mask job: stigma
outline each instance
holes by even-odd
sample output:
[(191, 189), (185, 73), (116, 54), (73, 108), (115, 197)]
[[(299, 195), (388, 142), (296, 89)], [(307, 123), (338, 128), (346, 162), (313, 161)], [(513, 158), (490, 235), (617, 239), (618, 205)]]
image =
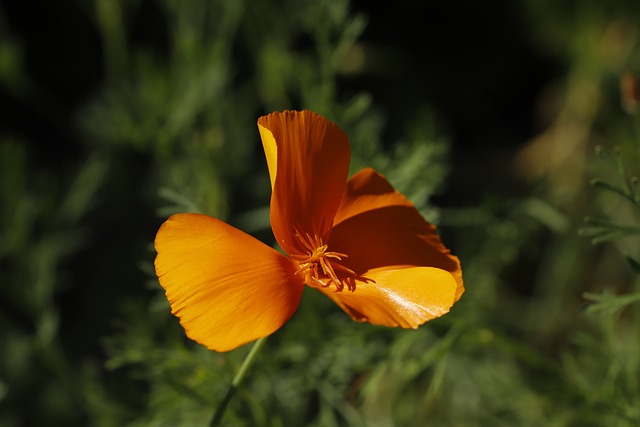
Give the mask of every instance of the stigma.
[(294, 228), (295, 235), (299, 240), (301, 244), (302, 253), (296, 254), (292, 254), (290, 257), (298, 263), (298, 268), (295, 272), (304, 278), (304, 282), (308, 285), (326, 288), (333, 284), (338, 292), (342, 291), (345, 285), (349, 291), (355, 291), (355, 282), (352, 280), (340, 280), (337, 272), (351, 276), (355, 275), (354, 271), (342, 265), (340, 261), (348, 257), (346, 254), (337, 252), (329, 251), (327, 246), (321, 237), (315, 234), (313, 236), (308, 233), (302, 233)]

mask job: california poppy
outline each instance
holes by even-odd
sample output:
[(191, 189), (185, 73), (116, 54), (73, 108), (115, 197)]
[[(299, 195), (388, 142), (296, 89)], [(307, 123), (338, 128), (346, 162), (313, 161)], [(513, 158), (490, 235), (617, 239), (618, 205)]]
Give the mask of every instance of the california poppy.
[(172, 308), (190, 338), (213, 350), (226, 351), (273, 333), (289, 320), (298, 307), (305, 284), (325, 294), (355, 320), (394, 327), (415, 328), (431, 319), (445, 314), (464, 291), (460, 263), (441, 242), (433, 225), (426, 222), (411, 203), (391, 186), (382, 175), (369, 168), (360, 171), (347, 181), (350, 153), (348, 139), (337, 125), (310, 111), (286, 111), (261, 117), (258, 126), (267, 161), (272, 189), (270, 219), (275, 238), (287, 256), (247, 234), (213, 217), (189, 213), (173, 215), (159, 229), (155, 242), (157, 253), (155, 264), (156, 272)]

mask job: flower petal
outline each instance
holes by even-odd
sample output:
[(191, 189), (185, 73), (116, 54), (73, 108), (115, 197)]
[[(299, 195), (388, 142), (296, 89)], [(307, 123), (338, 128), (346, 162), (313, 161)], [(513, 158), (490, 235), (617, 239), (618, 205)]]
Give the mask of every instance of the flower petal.
[(273, 333), (289, 320), (298, 307), (304, 286), (295, 275), (296, 268), (292, 261), (263, 243), (243, 232), (214, 218), (199, 214), (179, 214), (170, 217), (161, 227), (156, 237), (155, 247), (158, 254), (155, 261), (155, 267), (160, 283), (164, 287), (174, 315), (178, 316), (187, 336), (213, 350), (228, 351), (246, 343)]
[(428, 267), (415, 267), (396, 270), (380, 270), (367, 274), (367, 281), (357, 281), (354, 292), (347, 291), (335, 292), (332, 287), (317, 288), (340, 306), (353, 320), (392, 327), (416, 328), (427, 321), (446, 314), (454, 302), (457, 286), (455, 278), (448, 272), (441, 269)]
[(335, 124), (310, 111), (287, 111), (280, 113), (274, 113), (260, 118), (258, 124), (266, 155), (273, 189), (271, 201), (271, 223), (274, 234), (279, 244), (289, 254), (308, 252), (294, 235), (296, 230), (325, 238), (330, 231), (333, 219), (345, 189), (350, 159), (350, 151), (347, 137)]
[(372, 169), (368, 168), (359, 172), (348, 181), (346, 191), (339, 209), (335, 217), (334, 227), (328, 244), (330, 250), (349, 255), (340, 263), (359, 274), (367, 276), (367, 271), (380, 268), (391, 269), (419, 266), (434, 267), (450, 272), (457, 281), (456, 301), (464, 291), (460, 262), (442, 243), (433, 225), (429, 224), (406, 198), (394, 189), (383, 176)]

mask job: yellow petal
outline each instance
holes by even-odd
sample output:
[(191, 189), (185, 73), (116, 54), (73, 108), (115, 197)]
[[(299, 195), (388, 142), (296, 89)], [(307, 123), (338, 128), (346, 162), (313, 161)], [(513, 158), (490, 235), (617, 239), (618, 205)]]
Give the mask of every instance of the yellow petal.
[(331, 228), (335, 214), (345, 189), (350, 159), (350, 152), (348, 140), (343, 132), (335, 124), (316, 114), (308, 111), (286, 111), (282, 113), (273, 113), (259, 119), (258, 124), (266, 155), (273, 189), (271, 201), (271, 223), (274, 234), (281, 247), (289, 254), (306, 253), (307, 251), (295, 236), (295, 230), (325, 239)]
[(415, 328), (427, 321), (446, 314), (454, 302), (457, 285), (453, 276), (448, 272), (437, 268), (425, 267), (415, 267), (396, 270), (380, 270), (367, 273), (367, 281), (356, 281), (356, 289), (352, 292), (345, 289), (338, 293), (331, 287), (317, 289), (329, 297), (356, 321), (367, 322), (373, 324), (394, 327)]
[(276, 177), (277, 167), (277, 144), (272, 132), (263, 126), (259, 124), (258, 127), (261, 138), (269, 172), (272, 191), (273, 191)]
[(464, 291), (462, 273), (459, 260), (442, 244), (434, 226), (426, 221), (409, 201), (391, 186), (383, 176), (372, 169), (367, 168), (359, 172), (348, 181), (347, 188), (339, 209), (335, 217), (335, 222), (328, 244), (330, 250), (349, 255), (340, 263), (359, 274), (366, 275), (367, 271), (375, 269), (395, 269), (420, 266), (437, 268), (450, 272), (457, 281), (456, 301)]
[(162, 225), (156, 237), (155, 246), (157, 253), (155, 265), (160, 284), (164, 287), (174, 315), (178, 316), (187, 336), (213, 350), (228, 351), (246, 343), (271, 334), (281, 327), (294, 313), (298, 307), (304, 286), (295, 275), (296, 267), (291, 260), (247, 234), (212, 217), (198, 214), (179, 214), (171, 217)]

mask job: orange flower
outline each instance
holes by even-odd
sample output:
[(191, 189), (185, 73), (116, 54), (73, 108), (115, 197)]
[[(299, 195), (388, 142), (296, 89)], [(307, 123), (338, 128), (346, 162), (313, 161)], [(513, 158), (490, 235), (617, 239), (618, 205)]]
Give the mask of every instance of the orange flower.
[(190, 338), (214, 350), (226, 351), (273, 333), (289, 320), (298, 307), (305, 284), (325, 294), (355, 320), (394, 327), (415, 328), (427, 321), (445, 314), (464, 291), (459, 261), (441, 242), (433, 226), (426, 222), (410, 202), (390, 185), (383, 176), (368, 167), (347, 180), (350, 157), (349, 143), (345, 135), (335, 124), (312, 112), (285, 111), (259, 118), (258, 125), (268, 165), (272, 189), (270, 219), (275, 238), (288, 257), (234, 227), (209, 216), (189, 213), (173, 215), (160, 227), (155, 242), (157, 256), (155, 263), (156, 272), (172, 308)]

